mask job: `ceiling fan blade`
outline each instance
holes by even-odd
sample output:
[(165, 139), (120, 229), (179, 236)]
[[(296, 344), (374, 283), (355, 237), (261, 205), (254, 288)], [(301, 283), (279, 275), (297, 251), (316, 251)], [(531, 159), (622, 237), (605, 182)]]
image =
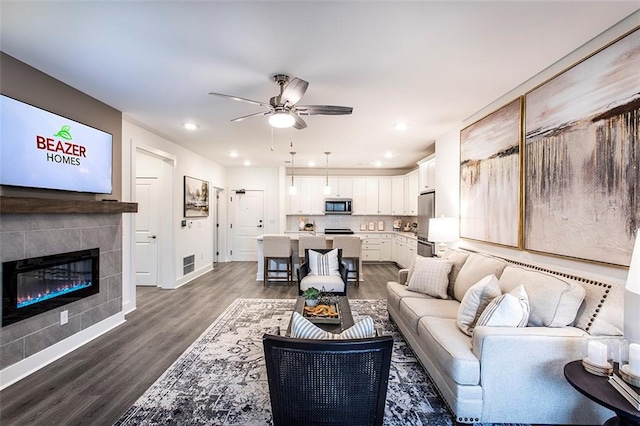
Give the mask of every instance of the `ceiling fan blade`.
[(240, 97), (218, 93), (213, 92), (209, 92), (210, 96), (211, 95), (227, 98), (238, 101), (249, 103), (256, 105), (267, 107), (269, 107), (269, 104), (258, 101), (253, 100)]
[(245, 119), (254, 117), (268, 115), (272, 113), (272, 111), (262, 111), (264, 112), (260, 112), (252, 114), (251, 114), (233, 119), (230, 121), (235, 122), (245, 120)]
[(308, 105), (304, 106), (295, 106), (295, 112), (302, 115), (347, 115), (352, 113), (353, 109), (352, 107), (339, 106), (321, 105)]
[(306, 81), (299, 78), (295, 77), (288, 83), (286, 87), (282, 93), (281, 100), (282, 103), (288, 102), (289, 105), (295, 105), (302, 97), (305, 93), (308, 87), (309, 83)]
[(306, 128), (307, 126), (306, 122), (298, 115), (296, 114), (291, 114), (294, 116), (295, 120), (293, 127), (299, 130)]

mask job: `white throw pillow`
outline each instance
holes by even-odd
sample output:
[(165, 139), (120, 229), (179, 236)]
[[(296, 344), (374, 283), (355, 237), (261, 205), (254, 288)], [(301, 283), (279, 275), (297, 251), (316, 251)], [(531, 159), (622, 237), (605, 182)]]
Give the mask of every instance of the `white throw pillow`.
[(376, 336), (374, 321), (371, 317), (367, 316), (360, 321), (356, 323), (351, 327), (338, 334), (331, 333), (321, 329), (298, 313), (294, 311), (291, 326), (291, 337), (307, 339), (317, 339), (336, 340), (368, 338)]
[(448, 276), (454, 264), (449, 260), (416, 256), (414, 269), (409, 280), (408, 289), (417, 292), (443, 299), (447, 299)]
[(526, 327), (529, 318), (530, 310), (528, 295), (523, 285), (520, 285), (509, 293), (506, 293), (490, 302), (477, 321), (476, 327), (482, 326), (499, 327)]
[(339, 270), (338, 253), (338, 249), (334, 249), (324, 254), (323, 254), (313, 250), (308, 251), (310, 275), (324, 276), (329, 275), (340, 276)]
[(470, 336), (480, 316), (490, 302), (501, 295), (501, 291), (499, 281), (494, 274), (490, 274), (480, 280), (469, 289), (464, 296), (459, 307), (457, 317), (457, 324), (461, 331)]

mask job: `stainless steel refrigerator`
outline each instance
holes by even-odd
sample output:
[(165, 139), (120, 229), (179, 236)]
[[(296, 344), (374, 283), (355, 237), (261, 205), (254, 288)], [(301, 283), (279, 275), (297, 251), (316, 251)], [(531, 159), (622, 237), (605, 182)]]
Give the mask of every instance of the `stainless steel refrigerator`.
[(428, 233), (429, 219), (435, 216), (435, 191), (428, 191), (419, 195), (418, 200), (418, 210), (417, 225), (418, 223), (416, 234), (418, 238), (418, 254), (422, 256), (430, 257), (434, 255), (435, 251), (435, 243), (428, 241)]

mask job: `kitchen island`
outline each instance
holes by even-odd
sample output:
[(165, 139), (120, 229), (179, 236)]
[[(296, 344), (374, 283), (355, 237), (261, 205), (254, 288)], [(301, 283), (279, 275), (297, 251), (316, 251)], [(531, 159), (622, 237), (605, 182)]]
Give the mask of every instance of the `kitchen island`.
[[(307, 235), (324, 236), (326, 241), (326, 248), (331, 250), (334, 235), (324, 235), (319, 233), (315, 234), (304, 232), (293, 232), (295, 233), (277, 234), (263, 234), (256, 237), (258, 246), (257, 261), (258, 262), (256, 280), (259, 281), (263, 281), (264, 262), (263, 239), (265, 235), (285, 235), (291, 237), (291, 246), (293, 261), (293, 276), (295, 282), (297, 279), (297, 270), (301, 263), (298, 253), (298, 244), (300, 235)], [(359, 269), (360, 271), (360, 281), (363, 281), (362, 266), (362, 253), (359, 257), (360, 261)], [(278, 265), (278, 269), (286, 270), (286, 265), (282, 263)]]

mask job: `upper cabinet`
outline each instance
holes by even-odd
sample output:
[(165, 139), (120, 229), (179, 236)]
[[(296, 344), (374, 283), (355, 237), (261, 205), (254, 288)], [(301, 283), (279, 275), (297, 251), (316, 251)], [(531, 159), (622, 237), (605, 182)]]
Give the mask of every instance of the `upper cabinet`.
[[(295, 195), (291, 195), (287, 194), (288, 199), (287, 208), (287, 214), (295, 214), (318, 215), (323, 214), (324, 202), (324, 196), (323, 191), (325, 180), (320, 177), (304, 177), (294, 177), (294, 184), (297, 190)], [(291, 182), (291, 177), (287, 176), (287, 182)]]
[(420, 164), (418, 172), (419, 174), (419, 192), (422, 192), (431, 190), (435, 190), (436, 185), (435, 178), (435, 158), (432, 158)]
[(419, 189), (419, 180), (418, 171), (415, 171), (405, 175), (405, 196), (404, 203), (405, 207), (404, 212), (405, 215), (413, 216), (417, 216), (418, 197), (420, 192)]
[(405, 197), (404, 182), (405, 179), (404, 176), (395, 176), (391, 178), (392, 186), (391, 193), (392, 191), (392, 215), (396, 216), (401, 215), (399, 216), (405, 215), (405, 208), (404, 201)]
[(353, 198), (353, 178), (347, 177), (329, 177), (329, 185), (331, 189), (331, 194), (324, 196), (327, 198)]

